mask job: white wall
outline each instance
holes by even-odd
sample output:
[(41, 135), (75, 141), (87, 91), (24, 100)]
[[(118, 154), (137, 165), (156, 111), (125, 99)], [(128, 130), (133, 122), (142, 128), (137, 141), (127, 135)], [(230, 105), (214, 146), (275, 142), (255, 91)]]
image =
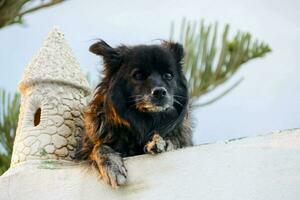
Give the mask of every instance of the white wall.
[(132, 200), (136, 199), (151, 200), (157, 199), (170, 200), (178, 199), (225, 200), (300, 200), (300, 129), (261, 136), (192, 147), (155, 156), (146, 155), (126, 159), (125, 164), (129, 173), (128, 185), (118, 189), (112, 189), (98, 180), (97, 173), (85, 164), (80, 165), (70, 162), (40, 161), (28, 161), (11, 169), (0, 178), (0, 200), (7, 200), (51, 200), (82, 200), (89, 199), (110, 200), (124, 199)]

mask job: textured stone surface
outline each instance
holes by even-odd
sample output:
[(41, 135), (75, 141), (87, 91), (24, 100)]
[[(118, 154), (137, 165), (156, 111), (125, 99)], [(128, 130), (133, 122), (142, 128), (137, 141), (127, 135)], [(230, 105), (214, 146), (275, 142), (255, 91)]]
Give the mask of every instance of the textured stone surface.
[[(32, 62), (27, 65), (19, 86), (22, 96), (18, 127), (15, 140), (11, 165), (28, 160), (53, 158), (58, 159), (72, 160), (76, 143), (75, 137), (79, 137), (83, 129), (82, 116), (84, 107), (86, 103), (86, 96), (89, 92), (89, 87), (84, 75), (80, 72), (80, 68), (64, 39), (62, 33), (56, 28), (50, 32), (46, 39), (43, 46), (34, 57)], [(35, 115), (38, 109), (41, 109), (40, 122), (35, 126), (34, 121)]]
[(72, 133), (71, 129), (66, 125), (63, 125), (59, 127), (58, 130), (58, 134), (64, 137), (69, 137)]
[(59, 135), (56, 135), (52, 136), (52, 141), (54, 145), (56, 148), (60, 148), (67, 145), (68, 143), (66, 139), (66, 138), (63, 137)]
[(59, 156), (63, 157), (67, 156), (69, 152), (67, 148), (65, 147), (63, 147), (63, 148), (55, 150), (55, 154)]
[(104, 184), (99, 179), (98, 172), (85, 163), (79, 164), (72, 162), (47, 160), (27, 161), (17, 165), (0, 177), (0, 200), (90, 200), (96, 199), (105, 200), (300, 200), (300, 129), (286, 131), (250, 138), (230, 140), (213, 144), (203, 145), (155, 155), (145, 155), (125, 159), (125, 165), (128, 170), (128, 181), (127, 185), (118, 189), (112, 189)]
[[(64, 35), (56, 26), (48, 35), (45, 40), (42, 47), (36, 54), (33, 58), (31, 62), (26, 66), (24, 74), (19, 86), (21, 91), (26, 90), (26, 88), (33, 84), (43, 82), (59, 82), (65, 84), (70, 84), (79, 88), (83, 88), (87, 93), (89, 90), (89, 85), (84, 75), (81, 73), (79, 64), (78, 63), (73, 55), (72, 51), (64, 39)], [(65, 98), (73, 99), (71, 94)], [(60, 92), (65, 92), (61, 88)]]
[(55, 149), (56, 148), (52, 145), (48, 145), (44, 148), (47, 153), (50, 154), (54, 153)]
[(60, 127), (64, 122), (64, 118), (62, 116), (58, 115), (53, 115), (55, 116), (51, 116), (51, 118), (54, 122), (57, 127)]
[[(55, 112), (50, 112), (46, 109), (44, 109), (44, 105), (51, 106), (55, 108), (59, 105), (63, 105), (63, 101), (64, 95), (67, 95), (71, 93), (79, 93), (80, 98), (84, 99), (84, 93), (81, 93), (77, 88), (66, 85), (60, 87), (64, 88), (65, 93), (59, 93), (55, 88), (60, 85), (55, 83), (49, 84), (42, 83), (40, 84), (34, 85), (27, 89), (26, 94), (23, 98), (22, 106), (20, 115), (20, 119), (24, 121), (24, 123), (19, 123), (18, 129), (14, 146), (12, 165), (21, 161), (24, 161), (29, 154), (31, 159), (39, 159), (41, 153), (46, 146), (51, 145), (58, 149), (68, 145), (73, 147), (67, 149), (72, 151), (76, 145), (76, 141), (74, 137), (79, 135), (82, 130), (82, 112), (85, 105), (79, 100), (73, 99), (72, 102), (77, 102), (77, 104), (70, 103), (72, 105), (61, 107), (62, 108), (69, 108), (65, 110), (60, 109), (61, 115)], [(33, 126), (33, 117), (37, 108), (41, 108), (41, 123), (37, 126)], [(34, 108), (33, 104), (24, 111), (24, 108), (28, 102), (32, 102), (34, 98), (41, 100)], [(70, 160), (72, 159), (69, 153), (60, 153), (57, 158)], [(14, 156), (24, 151), (24, 146), (31, 148), (30, 155), (27, 148), (21, 157)], [(70, 113), (70, 108), (76, 110), (76, 115), (68, 115), (64, 113)], [(52, 149), (44, 151), (50, 154), (57, 154)], [(71, 107), (76, 104), (79, 107)], [(45, 95), (41, 94), (45, 91)], [(43, 156), (43, 158), (47, 158), (47, 156)], [(50, 98), (52, 101), (48, 102)]]
[(40, 134), (42, 135), (38, 136), (38, 140), (41, 142), (41, 146), (45, 146), (51, 142), (51, 136), (48, 134)]

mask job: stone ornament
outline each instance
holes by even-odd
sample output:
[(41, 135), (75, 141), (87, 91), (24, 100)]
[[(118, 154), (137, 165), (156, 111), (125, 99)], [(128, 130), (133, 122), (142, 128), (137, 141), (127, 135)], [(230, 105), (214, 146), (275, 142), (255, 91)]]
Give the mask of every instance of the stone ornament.
[(86, 103), (86, 96), (90, 94), (90, 87), (77, 62), (65, 40), (62, 32), (56, 26), (48, 35), (42, 47), (26, 67), (22, 78), (19, 84), (19, 89), (21, 93), (21, 105), (18, 126), (14, 144), (11, 166), (27, 160), (54, 159), (72, 160), (77, 142), (83, 129), (83, 110)]

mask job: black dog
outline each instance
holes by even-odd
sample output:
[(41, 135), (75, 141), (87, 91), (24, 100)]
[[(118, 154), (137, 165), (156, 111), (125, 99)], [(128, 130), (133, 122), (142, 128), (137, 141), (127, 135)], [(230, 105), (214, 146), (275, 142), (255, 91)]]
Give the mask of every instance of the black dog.
[(99, 41), (90, 47), (90, 51), (98, 55), (103, 56), (104, 64), (104, 76), (101, 83), (97, 86), (94, 95), (85, 112), (85, 121), (86, 131), (77, 152), (77, 159), (90, 160), (94, 162), (100, 173), (101, 178), (107, 183), (115, 187), (124, 184), (126, 181), (127, 171), (123, 164), (122, 157), (131, 156), (147, 153), (154, 154), (169, 150), (193, 145), (188, 113), (189, 108), (187, 82), (182, 71), (183, 48), (181, 44), (165, 41), (158, 45), (121, 46), (113, 48), (103, 41)]

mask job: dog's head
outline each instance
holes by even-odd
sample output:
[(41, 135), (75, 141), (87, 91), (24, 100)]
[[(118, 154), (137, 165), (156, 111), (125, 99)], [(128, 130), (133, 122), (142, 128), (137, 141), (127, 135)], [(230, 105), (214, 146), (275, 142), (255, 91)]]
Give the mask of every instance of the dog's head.
[(115, 48), (113, 48), (103, 41), (99, 41), (90, 47), (90, 51), (103, 57), (104, 63), (104, 77), (103, 81), (107, 83), (107, 100), (112, 102), (118, 113), (122, 118), (126, 119), (130, 118), (128, 113), (131, 109), (135, 113), (154, 115), (165, 113), (169, 113), (170, 117), (178, 117), (182, 111), (187, 106), (188, 96), (186, 81), (182, 71), (182, 61), (184, 54), (182, 45), (178, 43), (164, 41), (159, 45), (149, 45), (127, 46), (123, 45)]

